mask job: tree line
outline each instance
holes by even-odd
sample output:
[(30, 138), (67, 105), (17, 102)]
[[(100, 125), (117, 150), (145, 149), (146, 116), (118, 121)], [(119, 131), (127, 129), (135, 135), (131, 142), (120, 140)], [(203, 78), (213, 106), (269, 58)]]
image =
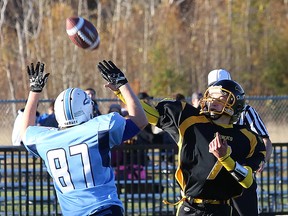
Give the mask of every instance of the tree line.
[[(29, 89), (26, 71), (26, 66), (32, 62), (40, 61), (45, 62), (45, 70), (51, 74), (44, 94), (44, 98), (55, 98), (59, 92), (68, 87), (95, 88), (99, 97), (105, 98), (114, 97), (111, 93), (103, 89), (104, 82), (98, 73), (96, 65), (100, 61), (107, 59), (114, 61), (126, 74), (129, 81), (136, 92), (145, 91), (157, 98), (166, 97), (178, 93), (189, 96), (196, 91), (204, 91), (207, 86), (207, 75), (212, 69), (223, 68), (231, 72), (232, 78), (241, 84), (248, 95), (285, 95), (288, 91), (288, 63), (286, 59), (288, 42), (288, 2), (284, 0), (279, 1), (261, 0), (168, 0), (117, 0), (113, 1), (105, 0), (31, 0), (27, 1), (13, 0), (1, 0), (0, 5), (0, 82), (2, 89), (0, 93), (0, 99), (21, 99), (26, 98)], [(81, 16), (90, 21), (95, 25), (99, 33), (101, 41), (98, 49), (94, 51), (84, 50), (77, 47), (70, 41), (66, 32), (66, 17)]]

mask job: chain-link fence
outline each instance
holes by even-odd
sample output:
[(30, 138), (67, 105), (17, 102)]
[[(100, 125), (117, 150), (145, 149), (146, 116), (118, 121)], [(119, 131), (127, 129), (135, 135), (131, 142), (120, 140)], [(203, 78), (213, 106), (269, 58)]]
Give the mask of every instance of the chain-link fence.
[[(175, 172), (177, 168), (178, 160), (177, 154), (178, 150), (175, 146), (170, 144), (150, 145), (124, 145), (113, 148), (114, 155), (122, 155), (122, 161), (118, 160), (113, 162), (113, 168), (115, 172), (115, 181), (118, 191), (119, 197), (123, 203), (127, 216), (137, 215), (148, 216), (171, 216), (176, 214), (176, 206), (163, 204), (163, 199), (175, 204), (180, 198), (180, 189), (175, 178)], [(58, 204), (52, 181), (48, 177), (46, 168), (43, 164), (43, 160), (36, 159), (22, 147), (18, 147), (0, 146), (0, 216), (21, 215), (29, 215), (38, 216), (48, 215), (61, 216), (61, 210)], [(288, 188), (287, 173), (288, 143), (274, 144), (272, 156), (262, 172), (256, 174), (258, 198), (258, 203), (261, 216), (282, 215), (288, 215)], [(144, 165), (140, 165), (140, 159), (143, 154), (147, 155)]]
[[(272, 142), (288, 142), (288, 96), (278, 96), (264, 97), (260, 97), (247, 97), (247, 102), (256, 109), (259, 114), (266, 125), (270, 135)], [(25, 100), (0, 100), (0, 145), (9, 145), (12, 143), (11, 138), (14, 121), (17, 115), (17, 111), (25, 106)], [(103, 114), (107, 113), (109, 108), (110, 104), (115, 103), (121, 103), (115, 99), (98, 99), (98, 103), (101, 111)], [(38, 111), (41, 113), (45, 113), (51, 100), (42, 100), (39, 102)], [(154, 99), (155, 104), (160, 99)], [(187, 98), (187, 101), (190, 101), (190, 98)]]

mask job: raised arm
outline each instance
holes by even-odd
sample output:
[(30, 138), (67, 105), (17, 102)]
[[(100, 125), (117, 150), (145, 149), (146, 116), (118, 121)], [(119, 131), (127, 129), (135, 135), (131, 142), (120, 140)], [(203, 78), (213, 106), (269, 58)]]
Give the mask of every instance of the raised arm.
[(148, 122), (144, 111), (137, 96), (135, 94), (129, 84), (125, 76), (121, 70), (111, 61), (108, 61), (108, 63), (105, 59), (103, 62), (99, 62), (98, 67), (99, 70), (102, 76), (109, 84), (106, 85), (106, 87), (113, 88), (119, 90), (123, 96), (124, 99), (126, 103), (128, 112), (129, 114), (128, 118), (130, 118), (140, 129), (144, 129), (147, 126)]
[(35, 124), (37, 106), (40, 96), (40, 94), (46, 83), (49, 75), (49, 73), (43, 76), (44, 70), (44, 63), (42, 63), (38, 62), (35, 68), (33, 63), (31, 63), (31, 67), (27, 66), (27, 71), (29, 78), (30, 86), (30, 90), (27, 102), (24, 110), (22, 122), (20, 132), (21, 139), (23, 140), (26, 129), (30, 126), (36, 125)]

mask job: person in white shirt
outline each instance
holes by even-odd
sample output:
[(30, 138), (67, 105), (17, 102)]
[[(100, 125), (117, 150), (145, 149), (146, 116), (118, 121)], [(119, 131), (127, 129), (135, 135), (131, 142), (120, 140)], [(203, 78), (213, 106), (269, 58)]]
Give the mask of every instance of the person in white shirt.
[[(24, 112), (24, 108), (18, 110), (16, 119), (15, 120), (13, 125), (12, 136), (12, 145), (15, 146), (19, 146), (23, 145), (23, 144), (21, 140), (20, 133), (20, 128), (22, 121), (23, 114)], [(36, 114), (36, 118), (35, 125), (37, 125), (40, 115), (40, 114), (37, 110)]]

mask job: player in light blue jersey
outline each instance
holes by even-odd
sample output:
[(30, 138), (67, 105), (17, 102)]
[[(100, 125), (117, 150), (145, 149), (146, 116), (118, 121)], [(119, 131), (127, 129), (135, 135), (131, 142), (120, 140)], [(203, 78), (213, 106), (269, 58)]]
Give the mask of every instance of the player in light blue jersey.
[(82, 90), (78, 88), (69, 88), (60, 93), (55, 102), (55, 115), (60, 128), (34, 126), (36, 109), (42, 91), (47, 81), (49, 74), (44, 74), (44, 64), (39, 62), (34, 69), (33, 63), (27, 67), (30, 84), (30, 90), (27, 103), (25, 108), (21, 130), (21, 136), (27, 150), (44, 160), (47, 169), (53, 180), (58, 199), (63, 215), (74, 216), (97, 215), (106, 216), (119, 216), (124, 215), (124, 211), (122, 203), (118, 197), (117, 190), (114, 179), (114, 172), (110, 165), (111, 155), (110, 151), (114, 146), (119, 145), (124, 141), (133, 137), (149, 123), (137, 97), (132, 90), (124, 74), (110, 61), (104, 61), (97, 64), (101, 74), (109, 83), (107, 85), (113, 85), (119, 89), (124, 96), (127, 103), (127, 109), (129, 113), (129, 117), (125, 119), (117, 113), (111, 113), (93, 118), (93, 103), (89, 96)]

